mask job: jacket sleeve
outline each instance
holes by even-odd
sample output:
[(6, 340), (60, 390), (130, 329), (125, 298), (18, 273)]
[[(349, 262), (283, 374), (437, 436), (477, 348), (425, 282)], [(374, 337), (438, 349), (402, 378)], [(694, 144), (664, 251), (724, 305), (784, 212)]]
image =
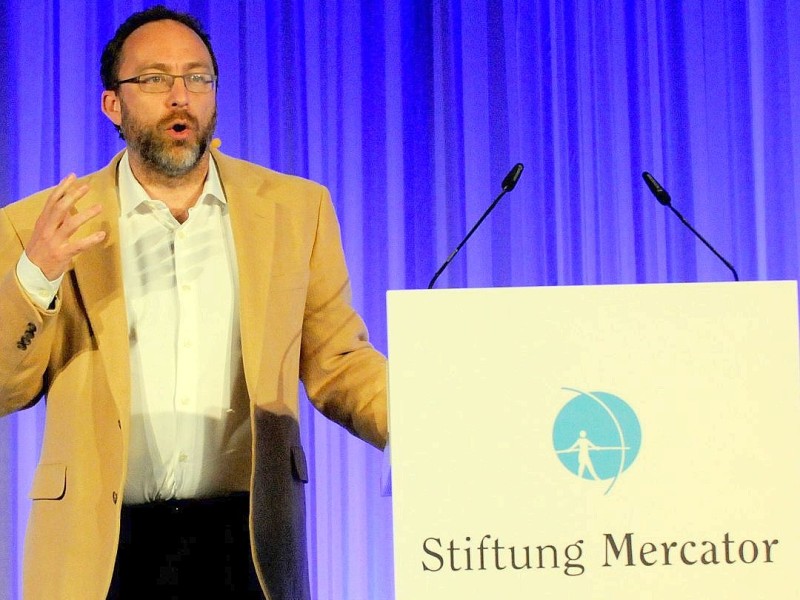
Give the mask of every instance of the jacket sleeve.
[(310, 400), (324, 414), (364, 440), (379, 448), (384, 448), (387, 438), (387, 397), (386, 358), (369, 343), (366, 325), (351, 305), (351, 287), (342, 247), (339, 227), (330, 197), (326, 189), (322, 188), (316, 232), (309, 265), (310, 275), (303, 325), (301, 350), (300, 373)]
[(35, 403), (41, 396), (44, 390), (44, 376), (49, 360), (55, 321), (59, 306), (57, 301), (55, 310), (49, 311), (42, 310), (33, 303), (21, 286), (16, 275), (16, 264), (25, 248), (5, 209), (0, 209), (0, 320), (0, 416), (25, 408)]

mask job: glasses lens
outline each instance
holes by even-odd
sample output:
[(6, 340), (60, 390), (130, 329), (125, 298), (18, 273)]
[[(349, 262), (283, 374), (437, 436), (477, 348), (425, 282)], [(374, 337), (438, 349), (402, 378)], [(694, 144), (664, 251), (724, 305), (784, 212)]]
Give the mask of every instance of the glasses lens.
[(185, 87), (189, 91), (197, 93), (203, 93), (208, 92), (214, 89), (216, 80), (215, 76), (203, 73), (194, 73), (181, 76), (177, 76), (163, 73), (144, 74), (128, 81), (132, 82), (136, 81), (142, 91), (150, 93), (158, 93), (169, 92), (172, 88), (177, 77), (183, 79)]
[(171, 89), (174, 79), (171, 75), (157, 73), (155, 74), (148, 74), (139, 77), (139, 84), (142, 90), (146, 92), (156, 93), (161, 92), (168, 91)]
[(214, 76), (207, 74), (188, 74), (183, 77), (188, 90), (194, 92), (207, 92), (212, 90), (214, 85)]

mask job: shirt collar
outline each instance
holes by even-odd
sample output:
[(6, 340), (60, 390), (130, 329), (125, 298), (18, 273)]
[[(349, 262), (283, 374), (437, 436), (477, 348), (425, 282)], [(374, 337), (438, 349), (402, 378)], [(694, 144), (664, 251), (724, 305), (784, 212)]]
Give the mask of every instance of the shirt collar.
[[(120, 160), (118, 168), (118, 181), (120, 201), (120, 209), (121, 215), (127, 215), (131, 213), (141, 204), (150, 200), (158, 200), (150, 197), (142, 186), (134, 176), (130, 166), (127, 150)], [(209, 168), (205, 182), (197, 203), (203, 202), (207, 197), (211, 200), (215, 200), (223, 204), (227, 203), (213, 156), (209, 159)]]

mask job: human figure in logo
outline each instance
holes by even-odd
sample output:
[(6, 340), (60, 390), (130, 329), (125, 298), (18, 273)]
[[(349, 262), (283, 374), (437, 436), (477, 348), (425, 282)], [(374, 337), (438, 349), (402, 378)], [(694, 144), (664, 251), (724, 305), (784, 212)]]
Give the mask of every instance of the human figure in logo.
[(585, 430), (579, 431), (579, 438), (569, 448), (556, 451), (559, 454), (578, 452), (578, 470), (577, 474), (579, 478), (583, 478), (583, 474), (587, 469), (594, 480), (598, 481), (602, 479), (596, 473), (591, 457), (590, 451), (608, 450), (629, 450), (629, 446), (597, 446), (588, 438)]
[(585, 430), (580, 430), (579, 437), (576, 441), (567, 451), (573, 451), (577, 450), (578, 454), (578, 477), (582, 478), (586, 468), (594, 480), (600, 480), (595, 470), (591, 459), (590, 450), (598, 448), (588, 438)]

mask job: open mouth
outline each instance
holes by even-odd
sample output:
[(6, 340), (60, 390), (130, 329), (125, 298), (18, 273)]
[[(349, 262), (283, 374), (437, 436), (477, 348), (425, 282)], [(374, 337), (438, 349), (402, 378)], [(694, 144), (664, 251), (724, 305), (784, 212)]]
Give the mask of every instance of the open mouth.
[(187, 128), (186, 124), (180, 123), (175, 123), (171, 128), (174, 132), (180, 133), (186, 130)]

